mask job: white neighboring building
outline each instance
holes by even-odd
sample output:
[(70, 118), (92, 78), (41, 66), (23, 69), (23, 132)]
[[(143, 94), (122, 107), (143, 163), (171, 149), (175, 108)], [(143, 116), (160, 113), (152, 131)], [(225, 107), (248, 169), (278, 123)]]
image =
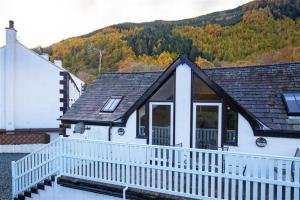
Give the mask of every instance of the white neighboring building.
[(52, 63), (46, 58), (29, 49), (16, 40), (17, 32), (14, 27), (14, 22), (10, 20), (9, 26), (6, 30), (6, 45), (0, 48), (0, 128), (1, 132), (35, 131), (54, 132), (61, 131), (62, 127), (57, 119), (64, 114), (69, 107), (81, 94), (84, 82), (61, 67), (61, 62)]

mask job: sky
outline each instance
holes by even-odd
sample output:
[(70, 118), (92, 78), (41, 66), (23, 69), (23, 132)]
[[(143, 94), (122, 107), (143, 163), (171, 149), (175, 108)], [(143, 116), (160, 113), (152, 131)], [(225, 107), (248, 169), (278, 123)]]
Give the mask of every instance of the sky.
[(8, 20), (15, 20), (15, 27), (18, 32), (18, 40), (28, 47), (32, 48), (38, 46), (47, 46), (67, 38), (84, 34), (114, 24), (126, 22), (141, 22), (157, 20), (176, 20), (195, 17), (213, 12), (234, 8), (251, 0), (0, 0), (0, 46), (5, 45), (5, 29), (8, 25)]

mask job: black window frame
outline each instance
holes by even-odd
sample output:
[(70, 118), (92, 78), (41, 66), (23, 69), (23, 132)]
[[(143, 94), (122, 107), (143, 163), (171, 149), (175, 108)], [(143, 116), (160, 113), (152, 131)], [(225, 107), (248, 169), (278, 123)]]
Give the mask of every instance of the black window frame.
[[(146, 139), (148, 134), (148, 129), (147, 131), (149, 117), (147, 113), (148, 113), (148, 107), (149, 103), (148, 102), (144, 104), (136, 110), (136, 138), (142, 139)], [(144, 105), (145, 107), (145, 121), (146, 119), (145, 124), (145, 131), (144, 135), (141, 135), (139, 134), (140, 132), (139, 114), (139, 111)]]
[[(149, 114), (150, 114), (149, 110), (149, 106), (150, 102), (172, 102), (173, 104), (173, 111), (172, 115), (173, 119), (173, 141), (170, 142), (174, 144), (175, 144), (175, 113), (176, 89), (176, 72), (172, 72), (167, 79), (154, 91), (152, 93), (144, 103), (136, 109), (136, 138), (139, 139), (147, 139), (147, 144), (149, 144)], [(173, 85), (174, 85), (173, 92), (173, 99), (171, 100), (151, 100), (151, 97), (155, 95), (156, 93), (172, 76), (174, 76)], [(145, 124), (145, 136), (140, 136), (139, 133), (139, 109), (144, 106), (145, 106), (146, 123)]]
[[(223, 128), (222, 132), (223, 132), (222, 136), (223, 140), (222, 138), (223, 145), (230, 146), (238, 146), (238, 139), (239, 135), (238, 128), (239, 115), (238, 111), (235, 110), (227, 104), (226, 104), (223, 102), (224, 109), (223, 110), (222, 116), (223, 120), (221, 121), (225, 124), (223, 124)], [(232, 111), (236, 113), (237, 116), (236, 121), (236, 140), (234, 142), (230, 142), (226, 141), (227, 132), (228, 128), (228, 111), (227, 107), (229, 107)]]
[[(112, 113), (117, 109), (121, 102), (123, 98), (123, 96), (111, 96), (111, 98), (110, 96), (100, 110), (100, 112), (105, 113)], [(115, 109), (109, 110), (104, 110), (104, 109), (110, 101), (115, 100), (113, 99), (117, 99), (119, 100), (118, 104), (113, 108)]]

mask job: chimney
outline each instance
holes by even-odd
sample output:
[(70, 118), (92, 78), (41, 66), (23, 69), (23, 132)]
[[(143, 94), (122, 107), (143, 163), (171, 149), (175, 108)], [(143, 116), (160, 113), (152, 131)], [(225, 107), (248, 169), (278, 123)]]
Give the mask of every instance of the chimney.
[(9, 29), (14, 29), (14, 21), (13, 20), (9, 20)]
[(15, 77), (15, 73), (16, 41), (16, 32), (17, 32), (14, 28), (14, 23), (11, 19), (9, 22), (9, 26), (6, 30), (6, 41), (4, 62), (5, 64), (5, 121), (6, 131), (14, 131), (15, 129), (15, 123), (14, 118), (15, 120), (14, 112), (15, 104), (14, 106), (15, 97), (14, 99), (15, 87), (15, 81), (14, 83)]

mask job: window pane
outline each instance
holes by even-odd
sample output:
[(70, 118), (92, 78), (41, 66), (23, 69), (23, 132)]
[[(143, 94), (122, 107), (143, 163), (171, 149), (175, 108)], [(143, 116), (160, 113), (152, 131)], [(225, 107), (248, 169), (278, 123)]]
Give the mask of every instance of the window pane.
[(107, 101), (103, 108), (102, 107), (101, 111), (106, 112), (113, 112), (117, 107), (121, 101), (122, 97), (110, 97)]
[(170, 145), (171, 119), (171, 106), (169, 105), (153, 105), (152, 110), (152, 144), (155, 145), (164, 145), (168, 146)]
[(110, 111), (114, 111), (118, 105), (121, 99), (114, 99), (114, 101), (113, 102), (109, 108)]
[(145, 136), (146, 124), (146, 118), (145, 109), (145, 105), (141, 107), (138, 111), (138, 136), (143, 137)]
[(283, 94), (283, 95), (287, 109), (288, 114), (300, 114), (300, 94), (298, 93), (287, 93)]
[(196, 144), (196, 148), (202, 148), (207, 149), (205, 148), (213, 149), (217, 149), (218, 145), (218, 106), (208, 106), (202, 105), (196, 107)]
[(109, 109), (113, 103), (114, 101), (114, 99), (109, 99), (109, 101), (108, 101), (103, 109), (103, 111), (109, 111)]
[(233, 111), (230, 107), (227, 107), (227, 112), (226, 117), (225, 115), (227, 121), (227, 125), (225, 135), (225, 144), (230, 145), (237, 145), (238, 129), (237, 124), (238, 126), (238, 116), (237, 112)]
[(173, 100), (174, 98), (174, 92), (175, 86), (174, 88), (175, 81), (175, 77), (173, 74), (161, 87), (151, 98), (150, 100), (159, 101)]
[(192, 84), (193, 90), (193, 100), (216, 100), (220, 99), (215, 93), (215, 92), (210, 89), (196, 74), (193, 74), (193, 86)]

